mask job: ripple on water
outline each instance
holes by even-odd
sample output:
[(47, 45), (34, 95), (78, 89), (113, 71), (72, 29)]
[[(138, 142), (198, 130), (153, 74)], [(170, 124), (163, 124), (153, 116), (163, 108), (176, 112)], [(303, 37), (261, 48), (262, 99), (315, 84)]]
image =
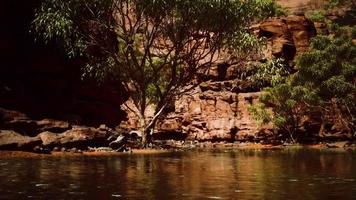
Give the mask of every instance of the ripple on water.
[(216, 196), (209, 196), (206, 198), (211, 199), (222, 199), (222, 197)]
[(40, 199), (39, 196), (28, 195), (27, 198), (34, 199)]
[(75, 191), (72, 191), (68, 192), (69, 194), (76, 195), (84, 195), (85, 193), (86, 192)]
[(292, 182), (298, 182), (298, 179), (290, 179), (287, 181)]
[[(54, 159), (25, 159), (18, 161), (23, 166), (19, 168), (14, 167), (15, 161), (6, 163), (0, 159), (0, 199), (50, 199), (88, 199), (98, 197), (106, 197), (110, 199), (144, 199), (148, 196), (153, 196), (157, 199), (168, 199), (172, 197), (176, 199), (235, 199), (239, 198), (254, 199), (294, 199), (319, 199), (331, 196), (337, 199), (351, 199), (356, 193), (356, 178), (355, 173), (356, 167), (354, 158), (350, 164), (349, 156), (345, 155), (345, 159), (335, 158), (341, 164), (335, 165), (325, 165), (321, 171), (319, 155), (309, 154), (285, 154), (269, 155), (262, 154), (246, 155), (242, 154), (235, 157), (225, 154), (220, 157), (213, 157), (209, 152), (196, 155), (193, 151), (192, 156), (183, 154), (172, 155), (182, 160), (182, 164), (173, 165), (177, 161), (168, 157), (152, 156), (122, 156), (110, 158), (95, 158), (94, 161), (91, 157)], [(61, 170), (54, 171), (55, 166), (60, 166)], [(305, 160), (306, 156), (315, 156)], [(272, 161), (266, 163), (267, 158)], [(323, 193), (318, 191), (329, 191)]]
[(34, 187), (45, 188), (46, 188), (51, 184), (39, 183), (34, 185), (36, 186)]
[(78, 189), (80, 187), (77, 185), (73, 184), (69, 184), (70, 188), (73, 189)]

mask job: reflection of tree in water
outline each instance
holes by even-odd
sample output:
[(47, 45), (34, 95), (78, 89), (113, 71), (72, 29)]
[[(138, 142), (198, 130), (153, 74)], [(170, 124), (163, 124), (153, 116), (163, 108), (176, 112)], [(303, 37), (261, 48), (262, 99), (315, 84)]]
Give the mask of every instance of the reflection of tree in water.
[(88, 157), (82, 156), (35, 159), (9, 160), (0, 172), (0, 190), (3, 197), (7, 197), (4, 191), (11, 190), (16, 195), (13, 199), (19, 199), (19, 192), (24, 192), (35, 197), (52, 198), (70, 198), (80, 197), (86, 199), (109, 199), (118, 194), (127, 199), (203, 199), (217, 197), (228, 199), (286, 199), (286, 197), (296, 199), (326, 199), (330, 197), (337, 199), (342, 197), (351, 199), (354, 191), (356, 175), (356, 159), (353, 153), (321, 152), (317, 150), (238, 150), (225, 152), (225, 150), (205, 152), (184, 152), (161, 154), (108, 156)]

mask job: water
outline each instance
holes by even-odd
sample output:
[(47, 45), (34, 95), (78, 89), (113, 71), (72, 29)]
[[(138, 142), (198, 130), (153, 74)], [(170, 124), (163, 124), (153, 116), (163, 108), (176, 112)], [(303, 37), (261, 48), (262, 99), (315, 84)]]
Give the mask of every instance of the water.
[(302, 150), (256, 150), (189, 152), (182, 152), (159, 154), (104, 156), (52, 157), (36, 158), (8, 158), (0, 160), (0, 199), (146, 199), (250, 199), (356, 199), (356, 154), (348, 152), (328, 152), (316, 150)]

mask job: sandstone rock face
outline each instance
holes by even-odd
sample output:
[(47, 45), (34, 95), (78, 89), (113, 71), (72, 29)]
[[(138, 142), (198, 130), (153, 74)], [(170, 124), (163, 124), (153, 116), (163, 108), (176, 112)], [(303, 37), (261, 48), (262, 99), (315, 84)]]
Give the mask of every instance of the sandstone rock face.
[(288, 26), (288, 28), (292, 36), (294, 43), (296, 47), (297, 53), (303, 52), (307, 50), (310, 42), (310, 39), (315, 36), (316, 36), (316, 30), (312, 21), (303, 16), (288, 16), (290, 17), (286, 17), (286, 22)]
[(175, 102), (175, 112), (169, 114), (167, 118), (158, 124), (158, 130), (156, 134), (160, 135), (176, 133), (176, 134), (180, 133), (182, 137), (186, 136), (188, 140), (232, 140), (245, 138), (250, 135), (253, 136), (258, 132), (259, 128), (248, 111), (248, 106), (257, 102), (260, 92), (246, 93), (241, 93), (237, 94), (233, 92), (220, 88), (220, 90), (216, 91), (210, 89), (202, 91), (202, 87), (197, 88), (189, 94), (185, 95)]
[(257, 34), (262, 37), (266, 37), (268, 39), (267, 48), (265, 53), (267, 57), (284, 57), (287, 61), (291, 61), (297, 53), (303, 52), (308, 49), (310, 39), (316, 35), (316, 30), (313, 23), (304, 16), (287, 16), (289, 17), (275, 18), (271, 18), (261, 23), (258, 27)]
[[(174, 111), (167, 114), (162, 120), (158, 122), (153, 138), (157, 139), (198, 140), (237, 140), (246, 138), (250, 136), (254, 137), (259, 132), (260, 128), (253, 119), (248, 110), (249, 106), (258, 102), (259, 92), (244, 92), (245, 90), (236, 85), (238, 80), (215, 81), (209, 80), (209, 81), (201, 83), (199, 87), (177, 99), (174, 104)], [(132, 112), (127, 111), (129, 119), (124, 126), (128, 131), (133, 130), (137, 130), (139, 126), (138, 120)], [(148, 118), (153, 116), (153, 108), (148, 108), (146, 112)]]

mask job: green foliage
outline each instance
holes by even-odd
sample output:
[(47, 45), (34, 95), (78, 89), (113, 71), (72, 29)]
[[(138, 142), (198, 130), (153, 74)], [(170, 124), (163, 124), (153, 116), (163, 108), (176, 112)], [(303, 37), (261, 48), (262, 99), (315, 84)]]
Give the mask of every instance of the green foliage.
[[(264, 93), (260, 98), (260, 104), (258, 104), (251, 109), (250, 110), (255, 118), (257, 120), (263, 123), (263, 124), (272, 123), (278, 131), (282, 132), (287, 134), (294, 143), (295, 141), (295, 134), (296, 130), (300, 127), (302, 120), (308, 114), (307, 105), (314, 105), (318, 104), (319, 100), (318, 96), (314, 92), (307, 88), (302, 86), (292, 86), (289, 81), (275, 86), (271, 88), (267, 88)], [(269, 107), (271, 108), (272, 112), (268, 112)]]
[(353, 26), (351, 29), (351, 36), (354, 40), (356, 37), (356, 26)]
[(38, 38), (47, 43), (55, 43), (62, 46), (70, 57), (78, 56), (82, 56), (86, 47), (86, 40), (84, 32), (84, 26), (87, 24), (82, 24), (84, 21), (84, 17), (86, 21), (99, 19), (103, 20), (108, 17), (109, 13), (106, 11), (110, 9), (111, 1), (109, 0), (89, 0), (85, 1), (71, 0), (44, 0), (39, 9), (37, 9), (35, 18), (33, 21), (33, 25), (32, 30), (37, 34)]
[[(258, 45), (258, 40), (248, 33), (249, 24), (256, 18), (263, 18), (274, 14), (276, 5), (274, 1), (270, 0), (256, 0), (247, 2), (236, 0), (232, 1), (182, 0), (169, 1), (165, 0), (146, 0), (142, 1), (126, 0), (90, 0), (86, 1), (82, 0), (44, 0), (40, 8), (37, 10), (35, 19), (33, 22), (33, 30), (37, 35), (38, 38), (48, 43), (55, 43), (61, 45), (70, 57), (78, 56), (84, 56), (92, 60), (93, 56), (87, 52), (88, 47), (98, 41), (93, 41), (93, 37), (102, 37), (104, 41), (108, 36), (109, 32), (115, 31), (118, 36), (118, 40), (122, 39), (123, 32), (117, 27), (112, 16), (118, 4), (133, 4), (131, 7), (135, 6), (136, 13), (144, 13), (146, 18), (154, 21), (161, 22), (169, 18), (174, 18), (173, 23), (162, 26), (160, 31), (168, 37), (172, 42), (187, 40), (192, 33), (197, 30), (204, 31), (218, 32), (224, 39), (224, 43), (233, 49), (242, 52), (249, 48), (253, 48)], [(98, 46), (102, 49), (116, 43), (111, 43), (101, 42)], [(121, 41), (118, 45), (121, 50), (125, 49), (125, 43)], [(95, 64), (91, 60), (89, 64), (99, 65), (104, 62), (100, 60)], [(91, 69), (84, 70), (87, 74), (97, 67), (91, 67)], [(139, 43), (139, 35), (135, 35), (135, 43)]]
[(248, 70), (250, 74), (253, 74), (246, 79), (251, 82), (252, 82), (252, 84), (258, 87), (269, 86), (274, 86), (279, 84), (285, 82), (285, 80), (286, 76), (290, 74), (290, 69), (283, 59), (279, 58), (275, 59), (269, 60), (264, 63), (253, 63), (249, 65), (247, 70)]
[(309, 17), (312, 21), (317, 22), (325, 22), (325, 15), (322, 11), (318, 10), (315, 10)]
[(259, 103), (257, 104), (248, 106), (248, 110), (252, 115), (255, 121), (256, 120), (261, 125), (270, 123), (272, 120), (272, 112), (271, 114), (265, 104)]
[(341, 6), (346, 5), (353, 6), (355, 5), (355, 1), (353, 0), (332, 0), (328, 1), (328, 2), (325, 7), (327, 8), (325, 9), (330, 9)]
[(284, 16), (288, 16), (290, 14), (288, 10), (279, 5), (276, 1), (267, 1), (268, 6), (267, 7), (269, 8), (270, 12), (270, 16), (275, 16), (279, 17)]
[(356, 1), (354, 0), (331, 0), (326, 4), (325, 8), (330, 14), (335, 15), (335, 10), (339, 10), (338, 14), (336, 14), (336, 18), (330, 19), (333, 23), (336, 23), (340, 25), (349, 26), (355, 26), (356, 20)]
[[(165, 30), (167, 34), (170, 34), (174, 37), (185, 37), (189, 28), (204, 29), (212, 31), (220, 31), (226, 34), (233, 34), (237, 37), (231, 37), (233, 47), (242, 49), (258, 45), (258, 40), (247, 32), (248, 25), (252, 20), (265, 18), (271, 16), (276, 16), (287, 15), (286, 11), (282, 8), (273, 0), (255, 0), (247, 2), (236, 0), (231, 1), (201, 0), (194, 1), (186, 0), (176, 0), (172, 1), (162, 0), (146, 0), (142, 1), (124, 0), (44, 0), (41, 6), (36, 12), (36, 16), (33, 22), (33, 31), (37, 34), (38, 38), (48, 43), (56, 42), (58, 44), (63, 46), (69, 56), (83, 55), (88, 42), (87, 33), (89, 28), (87, 22), (100, 22), (96, 24), (102, 29), (108, 29), (115, 28), (110, 17), (114, 10), (114, 4), (119, 1), (127, 3), (135, 3), (137, 6), (137, 12), (143, 12), (151, 18), (158, 20), (173, 14), (175, 19), (175, 24)], [(214, 16), (213, 18), (208, 16)]]
[[(260, 98), (262, 106), (254, 108), (253, 112), (256, 117), (265, 122), (272, 122), (278, 129), (290, 134), (292, 140), (295, 136), (295, 132), (299, 129), (302, 124), (303, 119), (317, 115), (321, 116), (321, 120), (335, 122), (342, 122), (345, 129), (352, 133), (355, 129), (356, 97), (355, 99), (356, 89), (355, 83), (356, 81), (356, 47), (349, 36), (348, 32), (335, 36), (317, 36), (311, 40), (311, 51), (301, 54), (297, 59), (298, 72), (290, 76), (286, 82), (266, 89), (264, 94)], [(266, 117), (264, 113), (267, 107), (271, 108), (273, 112), (270, 116)]]
[(255, 18), (263, 19), (267, 17), (274, 16), (286, 16), (289, 14), (287, 10), (279, 5), (276, 1), (277, 0), (255, 0), (251, 2), (253, 2), (254, 3), (250, 5), (253, 7), (249, 8), (255, 13)]
[(327, 100), (334, 98), (341, 98), (349, 93), (355, 92), (354, 80), (355, 78), (356, 50), (355, 46), (348, 37), (343, 37), (333, 38), (329, 36), (320, 36), (313, 39), (311, 45), (313, 51), (308, 52), (299, 57), (297, 61), (297, 65), (299, 70), (295, 80), (295, 84), (302, 84), (307, 83), (312, 87), (318, 90), (319, 95)]

